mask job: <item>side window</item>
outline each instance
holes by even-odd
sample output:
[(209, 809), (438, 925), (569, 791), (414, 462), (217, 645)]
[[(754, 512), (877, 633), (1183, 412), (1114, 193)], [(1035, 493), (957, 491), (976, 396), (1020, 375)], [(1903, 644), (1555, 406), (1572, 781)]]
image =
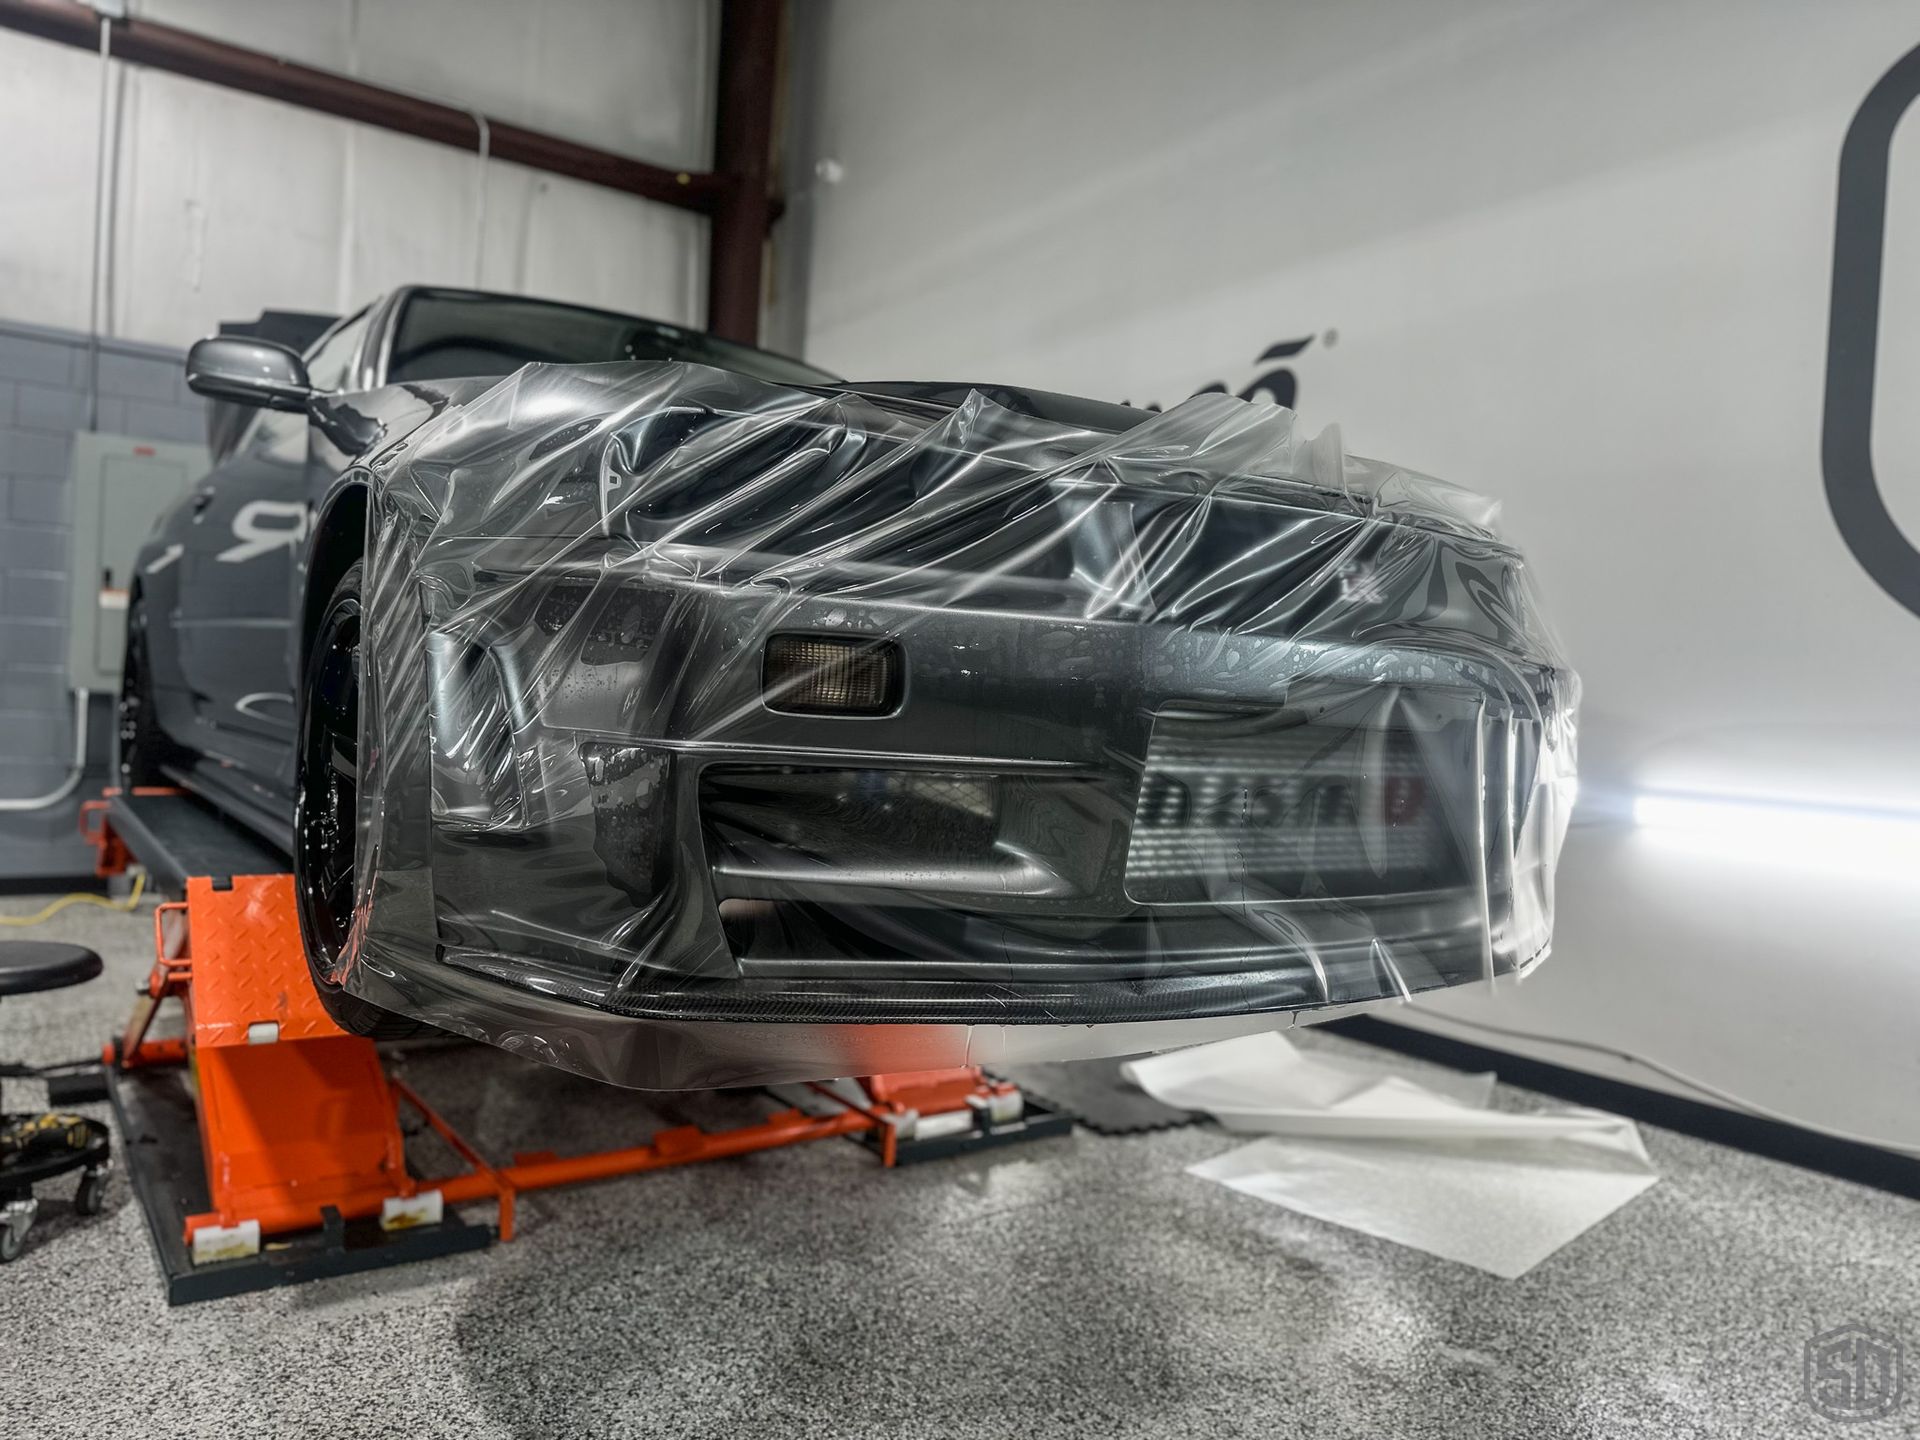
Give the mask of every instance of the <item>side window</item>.
[[(370, 320), (370, 310), (364, 310), (323, 337), (304, 357), (310, 381), (317, 391), (330, 394), (346, 387)], [(256, 415), (243, 434), (237, 446), (238, 452), (286, 464), (300, 464), (305, 462), (307, 421), (303, 415), (263, 410)]]
[(261, 410), (242, 435), (235, 453), (290, 464), (302, 464), (306, 456), (306, 421), (304, 416), (266, 410)]
[(364, 310), (321, 339), (305, 358), (309, 379), (315, 388), (324, 393), (331, 393), (347, 387), (349, 372), (357, 356), (369, 324), (369, 312)]

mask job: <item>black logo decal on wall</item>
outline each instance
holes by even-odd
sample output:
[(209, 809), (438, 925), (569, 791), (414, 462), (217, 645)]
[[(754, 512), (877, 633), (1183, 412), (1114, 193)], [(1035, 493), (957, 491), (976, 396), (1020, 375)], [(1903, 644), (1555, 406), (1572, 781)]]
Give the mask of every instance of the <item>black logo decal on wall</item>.
[[(1279, 366), (1263, 373), (1237, 393), (1242, 400), (1264, 399), (1287, 408), (1294, 408), (1297, 391), (1297, 381), (1291, 367)], [(1262, 353), (1257, 363), (1263, 365), (1276, 360), (1290, 359), (1305, 350), (1312, 341), (1310, 336), (1302, 339), (1277, 342)], [(1225, 382), (1215, 382), (1202, 388), (1194, 393), (1230, 393)]]
[[(1222, 380), (1199, 387), (1193, 394), (1224, 394), (1235, 393), (1243, 400), (1263, 400), (1289, 408), (1295, 408), (1298, 386), (1294, 371), (1289, 366), (1275, 365), (1261, 373), (1245, 387), (1235, 392)], [(1313, 336), (1280, 341), (1269, 346), (1259, 357), (1256, 366), (1267, 366), (1272, 362), (1290, 359), (1305, 350), (1312, 342)], [(1164, 408), (1157, 402), (1146, 402), (1141, 408), (1158, 412)]]
[(1840, 158), (1821, 463), (1829, 506), (1846, 545), (1876, 583), (1905, 608), (1920, 616), (1920, 553), (1893, 521), (1872, 466), (1871, 433), (1888, 186), (1893, 135), (1902, 116), (1920, 94), (1920, 47), (1908, 53), (1872, 88), (1848, 128)]

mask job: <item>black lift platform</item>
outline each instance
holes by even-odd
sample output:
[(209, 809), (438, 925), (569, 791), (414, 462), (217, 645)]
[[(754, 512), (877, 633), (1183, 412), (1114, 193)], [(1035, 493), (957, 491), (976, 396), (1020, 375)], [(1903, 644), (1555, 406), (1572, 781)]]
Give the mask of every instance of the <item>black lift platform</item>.
[(190, 876), (206, 877), (223, 889), (234, 875), (269, 875), (286, 871), (287, 858), (198, 801), (178, 791), (138, 789), (130, 793), (111, 793), (97, 812), (91, 810), (81, 823), (98, 846), (100, 842), (89, 822), (94, 813), (123, 848), (126, 855), (147, 869), (150, 886), (172, 899), (183, 899)]

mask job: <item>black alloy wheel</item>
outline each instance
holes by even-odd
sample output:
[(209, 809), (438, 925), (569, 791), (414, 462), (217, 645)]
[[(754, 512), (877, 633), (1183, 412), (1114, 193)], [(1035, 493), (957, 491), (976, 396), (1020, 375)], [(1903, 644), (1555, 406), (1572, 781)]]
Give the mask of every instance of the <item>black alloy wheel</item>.
[(347, 992), (334, 978), (347, 949), (359, 897), (357, 879), (360, 762), (359, 749), (363, 566), (356, 562), (337, 582), (310, 649), (301, 703), (297, 757), (294, 853), (297, 902), (309, 968), (317, 993), (333, 1021), (350, 1033), (376, 1039), (399, 1039), (418, 1033), (420, 1025)]

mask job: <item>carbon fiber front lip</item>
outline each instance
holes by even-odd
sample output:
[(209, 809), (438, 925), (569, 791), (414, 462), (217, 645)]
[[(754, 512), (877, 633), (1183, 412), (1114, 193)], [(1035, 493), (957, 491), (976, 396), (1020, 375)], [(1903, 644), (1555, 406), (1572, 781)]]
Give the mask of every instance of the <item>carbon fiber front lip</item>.
[(1487, 953), (1477, 928), (1465, 927), (1451, 936), (1411, 939), (1396, 948), (1373, 939), (1320, 950), (1318, 967), (1298, 962), (1219, 973), (1181, 973), (1123, 978), (1021, 978), (1012, 966), (1004, 979), (916, 979), (862, 975), (850, 964), (833, 977), (695, 978), (661, 974), (657, 983), (609, 991), (605, 984), (528, 961), (526, 957), (444, 948), (441, 957), (453, 967), (566, 1003), (629, 1019), (700, 1023), (744, 1022), (841, 1025), (1093, 1025), (1147, 1023), (1279, 1013), (1400, 998), (1483, 979)]

